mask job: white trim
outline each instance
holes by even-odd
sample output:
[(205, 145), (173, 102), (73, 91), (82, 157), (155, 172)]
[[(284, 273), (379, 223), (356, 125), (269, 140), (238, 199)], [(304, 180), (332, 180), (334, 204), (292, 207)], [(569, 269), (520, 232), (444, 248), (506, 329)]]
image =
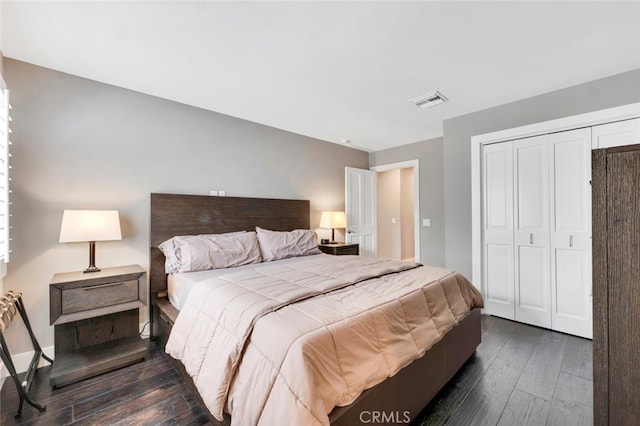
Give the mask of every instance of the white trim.
[(413, 168), (414, 172), (414, 250), (414, 258), (421, 262), (420, 250), (421, 242), (420, 235), (421, 237), (420, 218), (420, 202), (419, 179), (419, 160), (417, 159), (370, 167), (370, 170), (377, 172), (377, 173), (387, 171), (405, 168)]
[[(472, 197), (472, 282), (482, 284), (481, 292), (485, 295), (484, 283), (482, 279), (482, 257), (481, 186), (481, 146), (487, 144), (569, 130), (636, 118), (640, 117), (640, 102), (621, 106), (547, 121), (494, 132), (471, 137), (471, 175)], [(599, 147), (592, 146), (592, 150)]]
[(409, 160), (400, 162), (381, 165), (369, 167), (371, 168), (369, 169), (377, 172), (381, 172), (399, 169), (404, 168), (409, 168), (411, 167), (416, 168), (419, 166), (419, 162), (418, 158), (413, 160)]
[[(12, 356), (12, 361), (14, 365), (17, 372), (20, 373), (26, 372), (30, 364), (35, 353), (35, 350), (29, 351), (13, 355)], [(55, 354), (54, 346), (49, 346), (42, 349), (44, 354), (54, 360)], [(0, 363), (0, 380), (4, 380), (8, 376), (8, 372), (5, 366)], [(41, 357), (39, 361), (38, 368), (43, 367), (49, 365), (48, 361)]]
[(472, 194), (471, 198), (472, 206), (472, 281), (476, 286), (480, 283), (480, 290), (483, 296), (486, 296), (485, 285), (482, 272), (482, 191), (481, 148), (481, 144), (472, 137), (471, 142), (471, 176)]
[(622, 106), (547, 121), (494, 132), (471, 137), (472, 144), (477, 143), (482, 144), (495, 143), (503, 141), (557, 132), (602, 124), (629, 119), (636, 118), (640, 115), (640, 102)]
[[(139, 334), (142, 340), (143, 339), (147, 339), (151, 336), (149, 334), (151, 325), (150, 325), (149, 321), (144, 321), (139, 323)], [(147, 326), (146, 328), (145, 330), (145, 326)], [(143, 331), (145, 332), (143, 335)]]

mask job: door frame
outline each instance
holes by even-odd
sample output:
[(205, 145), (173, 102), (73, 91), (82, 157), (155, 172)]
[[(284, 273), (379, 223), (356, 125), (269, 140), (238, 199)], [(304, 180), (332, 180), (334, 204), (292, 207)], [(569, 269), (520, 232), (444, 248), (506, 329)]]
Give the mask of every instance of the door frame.
[[(482, 276), (482, 177), (481, 172), (482, 146), (489, 144), (528, 137), (592, 126), (618, 121), (640, 117), (640, 102), (542, 122), (498, 131), (471, 137), (472, 217), (472, 283), (480, 284), (482, 295), (486, 294)], [(599, 148), (596, 141), (592, 139), (592, 150)]]
[(421, 242), (420, 237), (421, 233), (420, 224), (420, 202), (419, 179), (419, 160), (417, 159), (405, 161), (375, 166), (371, 166), (369, 169), (378, 173), (393, 170), (407, 168), (413, 168), (414, 174), (413, 178), (414, 182), (414, 257), (417, 262), (421, 262), (420, 251)]

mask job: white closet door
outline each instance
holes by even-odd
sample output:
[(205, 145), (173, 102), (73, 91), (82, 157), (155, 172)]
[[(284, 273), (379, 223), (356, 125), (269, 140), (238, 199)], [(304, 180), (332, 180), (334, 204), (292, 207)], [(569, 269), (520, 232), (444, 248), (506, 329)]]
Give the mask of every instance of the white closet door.
[(513, 142), (514, 173), (514, 228), (515, 250), (515, 320), (549, 328), (551, 324), (549, 228), (549, 172), (548, 135), (517, 140)]
[(483, 235), (483, 293), (486, 313), (514, 320), (514, 279), (513, 236), (513, 183), (512, 142), (506, 142), (493, 145), (482, 146)]
[(551, 161), (552, 166), (551, 181), (551, 255), (552, 329), (592, 339), (591, 259), (591, 128), (551, 134), (550, 139)]

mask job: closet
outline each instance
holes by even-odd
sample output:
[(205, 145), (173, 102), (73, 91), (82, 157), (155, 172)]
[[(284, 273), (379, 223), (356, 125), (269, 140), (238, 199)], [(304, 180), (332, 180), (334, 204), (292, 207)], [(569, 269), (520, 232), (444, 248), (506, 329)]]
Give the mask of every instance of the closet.
[(591, 128), (585, 128), (483, 145), (481, 151), (483, 252), (482, 257), (485, 309), (485, 313), (590, 338), (592, 334), (591, 315), (591, 191), (590, 187), (591, 167)]
[[(601, 325), (599, 320), (593, 323), (593, 312), (600, 304), (591, 293), (598, 291), (592, 285), (592, 212), (595, 217), (603, 207), (592, 207), (591, 168), (592, 150), (640, 144), (640, 102), (471, 137), (472, 181), (472, 281), (481, 289), (485, 302), (485, 313), (589, 338), (594, 336), (593, 328)], [(636, 342), (635, 352), (640, 352)], [(617, 320), (609, 323), (614, 327)]]

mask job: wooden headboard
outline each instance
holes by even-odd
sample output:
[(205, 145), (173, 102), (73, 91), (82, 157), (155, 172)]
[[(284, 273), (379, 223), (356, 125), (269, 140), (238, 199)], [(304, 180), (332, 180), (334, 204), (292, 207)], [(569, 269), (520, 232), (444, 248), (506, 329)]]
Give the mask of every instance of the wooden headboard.
[(256, 226), (266, 229), (280, 231), (289, 231), (295, 229), (310, 229), (310, 204), (308, 200), (262, 199), (264, 198), (224, 197), (151, 193), (150, 198), (150, 291), (152, 295), (166, 290), (167, 286), (166, 275), (164, 271), (164, 256), (157, 246), (173, 236), (182, 235), (213, 234), (245, 230), (254, 230)]

